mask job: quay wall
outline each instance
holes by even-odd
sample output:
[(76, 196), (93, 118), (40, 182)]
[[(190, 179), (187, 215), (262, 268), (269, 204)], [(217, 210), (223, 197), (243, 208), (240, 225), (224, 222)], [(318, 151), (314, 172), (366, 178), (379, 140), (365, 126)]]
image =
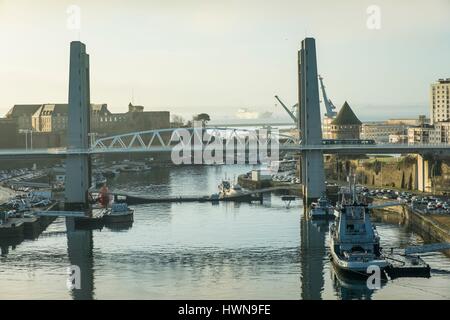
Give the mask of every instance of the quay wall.
[[(416, 156), (409, 155), (396, 158), (390, 157), (371, 159), (354, 159), (334, 156), (327, 159), (325, 163), (325, 168), (326, 178), (330, 180), (345, 181), (347, 176), (351, 172), (356, 173), (358, 183), (369, 186), (385, 188), (391, 188), (407, 190), (417, 190), (418, 182), (418, 172)], [(429, 172), (429, 183), (436, 193), (450, 193), (450, 158), (446, 157), (445, 159), (426, 160), (430, 162), (428, 166)]]
[[(429, 215), (423, 214), (409, 206), (395, 206), (393, 207), (389, 207), (374, 210), (374, 217), (380, 219), (385, 222), (405, 224), (422, 237), (425, 241), (434, 242), (450, 242), (450, 224), (446, 223), (442, 223), (433, 218), (433, 215)], [(450, 250), (443, 252), (450, 257)]]

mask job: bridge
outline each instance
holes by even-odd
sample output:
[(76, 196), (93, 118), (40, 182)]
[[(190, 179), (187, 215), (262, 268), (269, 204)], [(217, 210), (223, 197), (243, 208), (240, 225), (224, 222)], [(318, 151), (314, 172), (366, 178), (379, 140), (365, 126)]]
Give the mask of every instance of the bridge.
[(0, 159), (35, 158), (66, 158), (66, 185), (65, 196), (66, 210), (81, 211), (88, 206), (87, 195), (90, 184), (90, 157), (97, 154), (166, 153), (182, 149), (195, 153), (213, 148), (231, 150), (232, 154), (242, 151), (250, 155), (265, 149), (269, 153), (274, 151), (277, 156), (279, 151), (299, 153), (301, 157), (301, 178), (305, 203), (318, 199), (325, 190), (323, 154), (387, 154), (410, 153), (418, 154), (419, 190), (424, 187), (429, 165), (423, 155), (449, 153), (450, 145), (446, 144), (324, 144), (322, 140), (315, 39), (307, 38), (302, 41), (302, 46), (298, 53), (299, 114), (297, 126), (302, 134), (301, 140), (295, 137), (279, 133), (277, 129), (269, 128), (252, 130), (226, 127), (176, 128), (153, 130), (129, 133), (93, 140), (91, 135), (89, 140), (89, 107), (90, 103), (89, 58), (84, 44), (78, 41), (71, 42), (70, 49), (69, 96), (69, 118), (67, 140), (68, 148), (34, 149), (0, 149)]
[[(46, 148), (24, 149), (0, 149), (0, 159), (7, 160), (27, 157), (28, 158), (64, 158), (71, 155), (85, 155), (106, 154), (129, 153), (156, 153), (173, 152), (174, 144), (154, 145), (151, 146), (147, 145), (137, 146), (123, 143), (118, 140), (112, 144), (104, 144), (105, 141), (98, 140), (94, 146), (86, 149), (78, 148)], [(408, 153), (415, 154), (431, 154), (435, 155), (446, 154), (450, 151), (450, 144), (391, 144), (359, 145), (303, 145), (295, 143), (293, 138), (291, 142), (284, 141), (279, 144), (279, 151), (301, 152), (306, 151), (321, 151), (325, 154), (402, 154)], [(249, 151), (257, 151), (257, 147), (252, 147), (247, 145), (244, 150)], [(192, 145), (192, 151), (201, 150), (205, 147)], [(109, 137), (112, 143), (113, 137)]]

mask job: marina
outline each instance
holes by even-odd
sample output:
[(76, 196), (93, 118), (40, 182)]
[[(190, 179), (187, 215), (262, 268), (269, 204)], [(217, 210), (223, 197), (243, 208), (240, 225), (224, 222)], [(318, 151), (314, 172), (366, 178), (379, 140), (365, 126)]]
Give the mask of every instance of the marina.
[[(441, 2), (431, 5), (414, 4), (407, 30), (400, 24), (405, 11), (401, 5), (326, 3), (327, 10), (315, 3), (301, 1), (252, 3), (197, 3), (179, 4), (137, 1), (132, 6), (116, 3), (102, 7), (88, 1), (72, 4), (32, 3), (29, 11), (11, 1), (0, 2), (1, 32), (14, 43), (1, 53), (8, 62), (1, 73), (3, 113), (0, 123), (0, 299), (75, 300), (173, 300), (170, 306), (156, 302), (166, 317), (204, 316), (210, 318), (258, 317), (281, 318), (280, 311), (304, 312), (298, 300), (450, 300), (450, 79), (445, 68), (446, 36), (448, 5)], [(326, 12), (332, 12), (342, 23), (326, 25)], [(345, 315), (359, 314), (352, 304)], [(338, 309), (328, 308), (334, 317)], [(161, 311), (149, 306), (151, 313)]]
[[(149, 298), (187, 298), (200, 286), (199, 297), (207, 297), (209, 290), (214, 290), (215, 297), (260, 298), (304, 298), (339, 299), (343, 296), (362, 297), (370, 299), (394, 299), (400, 295), (408, 297), (441, 299), (450, 284), (450, 259), (440, 252), (420, 254), (430, 266), (430, 277), (399, 277), (393, 283), (389, 276), (379, 290), (369, 290), (361, 282), (341, 277), (335, 283), (333, 279), (334, 267), (328, 257), (329, 221), (308, 221), (303, 215), (302, 200), (294, 200), (288, 210), (280, 196), (271, 193), (266, 193), (263, 204), (220, 202), (217, 206), (210, 203), (156, 203), (130, 206), (134, 211), (133, 224), (104, 225), (102, 230), (85, 228), (77, 231), (92, 235), (94, 240), (92, 258), (82, 258), (68, 254), (77, 243), (67, 241), (65, 218), (58, 218), (35, 240), (26, 240), (13, 248), (10, 244), (2, 263), (15, 273), (8, 272), (0, 281), (2, 285), (20, 278), (32, 267), (41, 275), (40, 279), (27, 284), (30, 291), (39, 296), (41, 281), (49, 284), (48, 297), (79, 298), (118, 298), (122, 297)], [(223, 166), (218, 171), (215, 167), (166, 168), (150, 171), (138, 178), (129, 179), (133, 174), (119, 176), (110, 182), (109, 189), (122, 193), (153, 193), (156, 198), (187, 194), (192, 187), (202, 182), (206, 192), (217, 193), (217, 186), (226, 172), (229, 177), (246, 170), (246, 166)], [(421, 245), (424, 240), (405, 225), (380, 221), (374, 223), (380, 236), (380, 245), (389, 254), (391, 247), (398, 248)], [(84, 272), (94, 276), (95, 288), (85, 284), (83, 291), (71, 293), (64, 287), (66, 263), (81, 263)], [(124, 268), (130, 272), (122, 277), (124, 291), (110, 292), (108, 283)], [(219, 284), (229, 283), (233, 286), (212, 286), (210, 280), (200, 280), (197, 270), (203, 270), (201, 274)], [(254, 274), (254, 278), (242, 284), (242, 274)], [(24, 269), (14, 268), (12, 264), (18, 258), (23, 263)], [(48, 249), (52, 256), (61, 256), (61, 261), (48, 261)], [(21, 285), (8, 293), (19, 297)], [(183, 284), (175, 284), (174, 275), (183, 279)], [(141, 268), (149, 270), (158, 270), (158, 274), (143, 272)], [(88, 267), (92, 260), (101, 270)], [(427, 286), (427, 293), (415, 288)], [(141, 280), (138, 284), (133, 280), (139, 274)], [(32, 251), (34, 256), (32, 261), (27, 258)], [(311, 269), (305, 265), (306, 261), (311, 265)], [(197, 282), (195, 286), (191, 284), (195, 278)], [(278, 290), (265, 290), (274, 287)], [(147, 182), (151, 177), (153, 184)], [(162, 291), (156, 288), (167, 288)]]

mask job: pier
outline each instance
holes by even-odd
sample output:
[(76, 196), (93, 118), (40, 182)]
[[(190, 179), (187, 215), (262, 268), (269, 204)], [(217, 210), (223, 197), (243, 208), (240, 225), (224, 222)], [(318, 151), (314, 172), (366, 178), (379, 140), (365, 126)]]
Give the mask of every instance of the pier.
[(149, 197), (119, 193), (109, 193), (113, 196), (118, 199), (119, 202), (125, 202), (129, 205), (145, 204), (150, 203), (172, 203), (195, 202), (217, 202), (221, 201), (240, 202), (251, 202), (255, 201), (262, 202), (263, 200), (262, 194), (278, 191), (287, 190), (299, 190), (299, 186), (290, 186), (286, 185), (286, 186), (269, 187), (255, 190), (246, 190), (237, 195), (232, 195), (224, 197), (220, 197), (214, 194), (212, 195), (175, 196), (153, 197)]

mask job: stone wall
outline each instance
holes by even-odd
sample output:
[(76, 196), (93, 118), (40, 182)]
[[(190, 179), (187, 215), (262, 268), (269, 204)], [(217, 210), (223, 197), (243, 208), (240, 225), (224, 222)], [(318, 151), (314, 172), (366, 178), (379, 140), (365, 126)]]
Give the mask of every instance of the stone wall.
[[(341, 157), (331, 156), (326, 158), (325, 165), (326, 179), (330, 180), (345, 181), (347, 176), (351, 172), (356, 174), (358, 183), (376, 187), (389, 188), (394, 188), (410, 190), (416, 190), (417, 186), (417, 160), (415, 155), (411, 155), (398, 158), (391, 157), (387, 158), (373, 159), (359, 159), (355, 160), (350, 157)], [(428, 159), (429, 177), (429, 182), (431, 186), (431, 192), (440, 193), (450, 193), (450, 158), (442, 159)]]
[(417, 176), (417, 166), (415, 157), (404, 157), (400, 158), (395, 158), (389, 161), (367, 160), (360, 161), (356, 165), (356, 173), (360, 182), (364, 184), (373, 186), (398, 188), (401, 189), (414, 190), (416, 186)]

